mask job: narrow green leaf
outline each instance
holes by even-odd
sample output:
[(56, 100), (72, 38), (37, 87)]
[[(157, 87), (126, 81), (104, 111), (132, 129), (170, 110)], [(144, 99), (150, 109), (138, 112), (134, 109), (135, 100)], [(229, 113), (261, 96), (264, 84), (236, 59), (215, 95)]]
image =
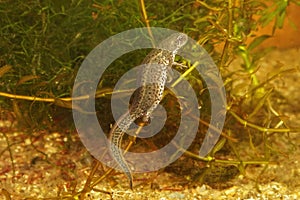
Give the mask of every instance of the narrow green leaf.
[(10, 65), (4, 65), (4, 66), (0, 68), (0, 77), (1, 77), (6, 73), (12, 69), (12, 66)]
[(262, 35), (256, 38), (250, 43), (248, 47), (248, 51), (251, 51), (252, 50), (261, 44), (261, 43), (272, 36), (269, 35)]
[(32, 80), (40, 78), (39, 76), (33, 75), (26, 75), (22, 77), (21, 77), (19, 81), (17, 82), (16, 86), (20, 85)]

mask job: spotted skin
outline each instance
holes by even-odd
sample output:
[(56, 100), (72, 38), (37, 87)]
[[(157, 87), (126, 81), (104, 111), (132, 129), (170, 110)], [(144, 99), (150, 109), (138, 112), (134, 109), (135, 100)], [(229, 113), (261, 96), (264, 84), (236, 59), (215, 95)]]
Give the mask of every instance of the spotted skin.
[(169, 66), (171, 68), (174, 62), (175, 56), (178, 50), (188, 42), (188, 38), (185, 34), (179, 33), (174, 33), (159, 43), (158, 48), (151, 51), (145, 58), (142, 63), (143, 67), (140, 83), (140, 87), (137, 92), (135, 92), (129, 111), (120, 117), (113, 126), (110, 131), (110, 151), (115, 160), (129, 179), (130, 188), (132, 189), (133, 179), (131, 171), (123, 156), (121, 149), (121, 145), (123, 136), (133, 122), (138, 119), (142, 119), (143, 122), (148, 122), (152, 113), (161, 101), (167, 76), (167, 70)]

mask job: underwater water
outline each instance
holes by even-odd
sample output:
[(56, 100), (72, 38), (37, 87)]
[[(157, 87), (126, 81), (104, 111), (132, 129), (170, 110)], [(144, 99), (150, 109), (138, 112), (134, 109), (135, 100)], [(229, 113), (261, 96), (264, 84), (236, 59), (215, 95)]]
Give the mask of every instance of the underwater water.
[[(145, 2), (152, 25), (180, 30), (196, 40), (202, 41), (204, 46), (218, 65), (223, 62), (222, 70), (228, 99), (228, 110), (238, 114), (237, 118), (228, 112), (223, 135), (210, 157), (201, 160), (197, 154), (207, 126), (209, 109), (207, 109), (205, 87), (198, 75), (191, 74), (187, 77), (199, 96), (204, 117), (201, 122), (197, 138), (185, 154), (167, 167), (156, 172), (144, 173), (134, 173), (134, 188), (129, 190), (127, 177), (120, 171), (114, 171), (96, 161), (83, 144), (73, 123), (71, 96), (76, 73), (89, 52), (98, 44), (109, 37), (130, 28), (147, 26), (141, 7), (134, 1), (104, 1), (100, 3), (88, 1), (29, 1), (25, 3), (21, 1), (0, 0), (0, 93), (0, 199), (80, 199), (150, 199), (300, 199), (300, 131), (287, 131), (300, 129), (300, 87), (298, 83), (300, 76), (300, 29), (298, 7), (290, 5), (287, 9), (286, 22), (281, 30), (276, 30), (275, 35), (260, 44), (255, 51), (238, 53), (238, 45), (244, 45), (238, 37), (247, 35), (248, 31), (234, 38), (227, 37), (227, 10), (226, 4), (208, 6), (201, 1), (177, 0), (165, 5), (166, 1), (157, 1), (155, 6), (150, 2)], [(134, 51), (121, 57), (112, 64), (104, 78), (99, 81), (99, 92), (96, 103), (96, 111), (101, 125), (107, 133), (114, 120), (110, 113), (110, 99), (112, 83), (116, 83), (118, 78), (133, 65), (140, 64), (147, 52)], [(161, 104), (170, 110), (167, 123), (162, 135), (149, 140), (141, 139), (134, 142), (132, 150), (136, 152), (145, 152), (155, 150), (169, 142), (174, 135), (168, 133), (177, 128), (178, 116), (172, 113), (179, 110), (175, 97), (167, 97)], [(250, 34), (254, 35), (271, 34), (273, 28), (272, 24)], [(227, 38), (233, 44), (222, 58), (222, 49)], [(257, 91), (259, 97), (253, 102), (251, 90)], [(180, 57), (175, 60), (184, 65), (190, 64)], [(90, 87), (81, 84), (82, 90), (88, 91)], [(247, 58), (252, 68), (245, 68)], [(240, 27), (234, 25), (237, 35)], [(125, 137), (125, 143), (133, 140)], [(82, 190), (87, 182), (86, 188), (86, 192)], [(86, 131), (91, 131), (92, 127), (88, 127)], [(102, 146), (97, 151), (104, 151)], [(236, 15), (241, 14), (234, 9)], [(206, 14), (210, 17), (202, 18)], [(250, 44), (249, 39), (245, 45)]]

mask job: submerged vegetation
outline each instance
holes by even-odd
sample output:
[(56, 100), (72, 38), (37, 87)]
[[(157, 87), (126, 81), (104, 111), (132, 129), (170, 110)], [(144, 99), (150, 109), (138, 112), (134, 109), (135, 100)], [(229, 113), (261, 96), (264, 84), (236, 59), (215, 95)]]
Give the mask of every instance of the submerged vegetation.
[[(174, 163), (164, 171), (185, 176), (189, 184), (212, 183), (218, 187), (218, 182), (225, 182), (239, 173), (244, 173), (246, 166), (264, 164), (266, 171), (269, 163), (281, 154), (273, 141), (278, 133), (286, 135), (291, 132), (300, 132), (299, 128), (290, 128), (276, 109), (277, 102), (273, 87), (270, 82), (286, 74), (293, 73), (296, 69), (279, 70), (271, 75), (267, 80), (260, 81), (256, 74), (260, 69), (257, 63), (270, 49), (257, 51), (261, 43), (269, 38), (278, 28), (282, 28), (286, 14), (286, 9), (289, 4), (300, 5), (299, 1), (272, 0), (268, 1), (252, 0), (202, 1), (198, 0), (150, 1), (136, 0), (122, 1), (95, 1), (69, 0), (41, 1), (35, 0), (23, 1), (2, 0), (0, 4), (0, 104), (0, 120), (15, 120), (18, 127), (28, 134), (31, 142), (35, 136), (33, 132), (46, 130), (62, 132), (60, 134), (76, 134), (72, 119), (72, 101), (71, 96), (73, 83), (80, 65), (89, 52), (101, 42), (111, 36), (128, 29), (140, 27), (163, 27), (183, 32), (203, 46), (212, 57), (221, 72), (225, 84), (228, 105), (227, 116), (222, 136), (208, 157), (202, 158), (197, 155), (198, 150), (209, 121), (209, 110), (204, 106), (197, 138), (181, 160)], [(109, 105), (109, 98), (114, 85), (122, 74), (142, 61), (146, 53), (141, 51), (131, 53), (116, 60), (101, 79), (97, 95), (98, 115), (103, 127), (108, 132), (109, 124), (113, 123), (112, 116), (101, 115)], [(112, 169), (99, 176), (94, 177), (101, 163), (95, 162), (83, 188), (79, 188), (66, 196), (81, 197), (104, 179), (110, 176)], [(190, 73), (187, 78), (199, 95), (199, 101), (204, 105), (211, 105), (205, 85), (197, 75)], [(165, 145), (160, 141), (169, 141), (174, 135), (160, 134), (146, 142), (137, 140), (137, 147), (142, 146), (154, 149)], [(0, 158), (6, 152), (10, 153), (12, 167), (16, 164), (10, 148), (14, 141), (10, 141), (9, 132), (0, 130), (8, 145), (1, 151)], [(257, 29), (273, 23), (273, 32), (268, 35), (257, 35)], [(171, 110), (176, 102), (171, 95), (167, 95), (162, 103), (167, 110)], [(176, 114), (172, 111), (166, 124), (167, 128), (176, 128)], [(231, 63), (238, 58), (243, 61), (239, 68), (231, 68)], [(190, 62), (178, 57), (179, 62), (188, 66)], [(198, 164), (186, 165), (195, 159)], [(47, 159), (47, 155), (40, 153)]]

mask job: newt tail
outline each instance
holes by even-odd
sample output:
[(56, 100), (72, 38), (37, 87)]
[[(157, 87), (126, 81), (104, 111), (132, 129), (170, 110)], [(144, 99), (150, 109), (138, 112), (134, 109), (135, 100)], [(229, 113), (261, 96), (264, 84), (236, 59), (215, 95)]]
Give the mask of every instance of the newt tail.
[(133, 177), (131, 173), (131, 171), (128, 165), (123, 156), (121, 149), (122, 139), (125, 131), (123, 130), (127, 130), (132, 123), (134, 122), (134, 117), (133, 119), (130, 115), (128, 111), (127, 113), (121, 117), (119, 121), (114, 124), (110, 131), (110, 138), (109, 138), (111, 143), (110, 146), (110, 150), (113, 156), (116, 161), (128, 178), (129, 179), (129, 183), (130, 189), (132, 189), (133, 181)]

